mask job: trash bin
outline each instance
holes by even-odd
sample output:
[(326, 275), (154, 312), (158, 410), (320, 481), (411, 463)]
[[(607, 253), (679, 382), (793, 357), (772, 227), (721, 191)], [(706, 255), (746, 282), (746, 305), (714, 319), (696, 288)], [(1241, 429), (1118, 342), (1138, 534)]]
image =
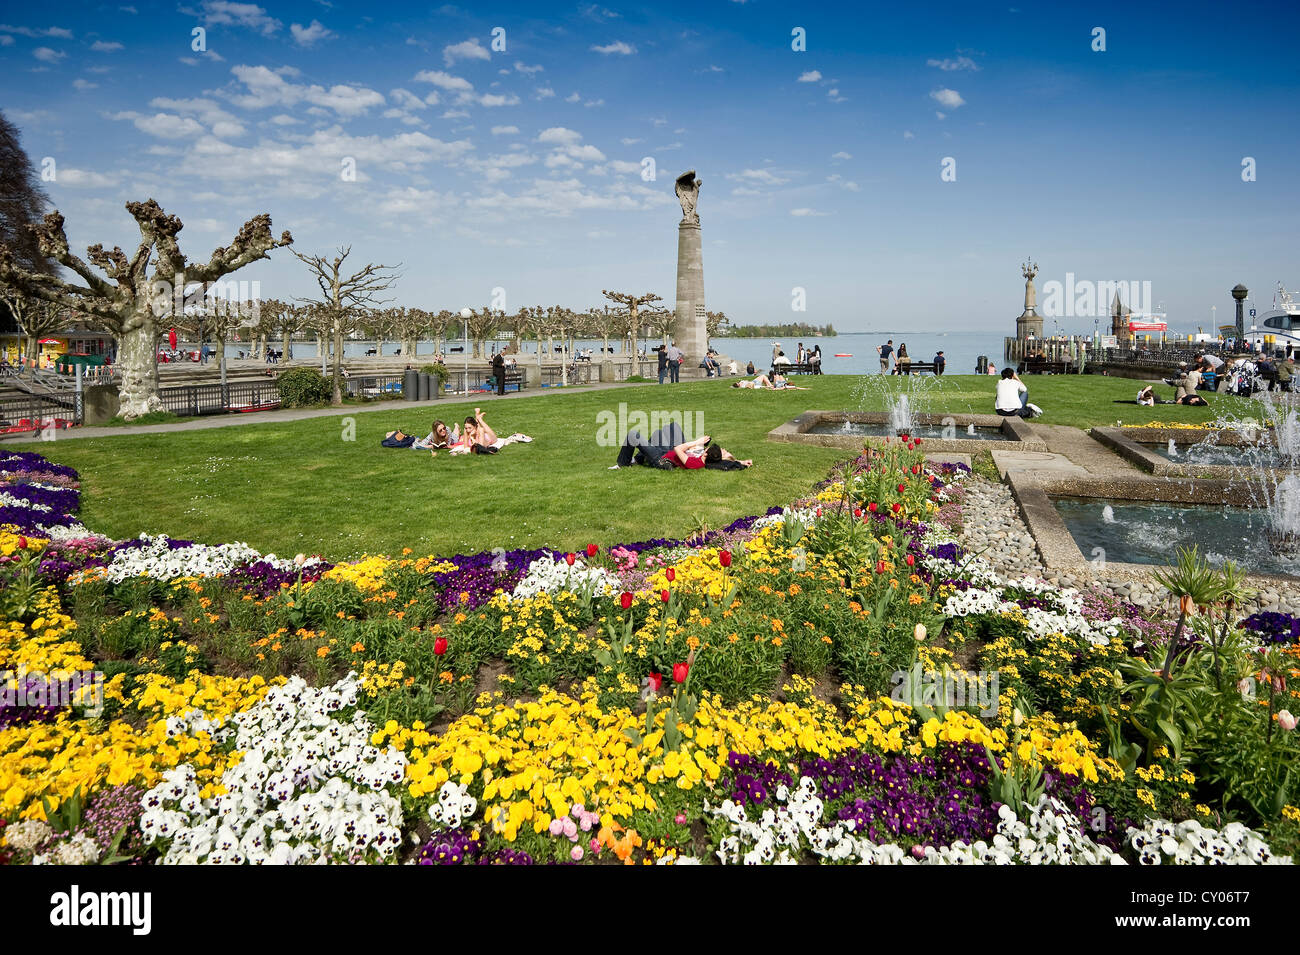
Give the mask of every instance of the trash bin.
[(418, 372), (412, 368), (405, 371), (403, 382), (403, 398), (409, 401), (413, 401), (417, 400), (418, 394)]
[(420, 373), (418, 385), (418, 400), (423, 401), (429, 400), (431, 389), (431, 382), (432, 376), (426, 373)]
[(988, 371), (989, 361), (987, 356), (981, 355), (977, 357), (976, 369), (976, 373), (982, 375), (987, 375)]

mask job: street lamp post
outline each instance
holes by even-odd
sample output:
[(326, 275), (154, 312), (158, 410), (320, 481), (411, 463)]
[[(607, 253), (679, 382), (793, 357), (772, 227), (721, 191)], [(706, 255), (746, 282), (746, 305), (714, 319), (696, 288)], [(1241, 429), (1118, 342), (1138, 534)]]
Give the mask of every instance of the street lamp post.
[(466, 397), (469, 393), (468, 382), (468, 318), (472, 316), (472, 311), (467, 307), (461, 309), (460, 314), (463, 320), (463, 345), (462, 349), (464, 369), (464, 386), (466, 390)]

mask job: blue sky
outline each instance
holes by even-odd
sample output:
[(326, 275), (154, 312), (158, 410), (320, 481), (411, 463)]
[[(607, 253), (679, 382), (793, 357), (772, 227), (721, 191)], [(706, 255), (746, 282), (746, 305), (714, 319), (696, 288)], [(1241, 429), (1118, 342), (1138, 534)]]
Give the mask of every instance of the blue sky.
[[(151, 196), (186, 222), (181, 246), (195, 258), (226, 242), (247, 217), (265, 211), (308, 252), (350, 243), (358, 260), (404, 264), (396, 302), (437, 309), (487, 304), (494, 288), (505, 289), (506, 305), (602, 305), (601, 288), (654, 291), (673, 301), (678, 206), (671, 182), (688, 167), (700, 175), (707, 303), (741, 322), (831, 321), (840, 329), (984, 330), (1009, 335), (1021, 305), (1020, 261), (1032, 254), (1047, 280), (1147, 280), (1178, 330), (1230, 319), (1229, 287), (1241, 280), (1264, 309), (1278, 280), (1300, 288), (1295, 215), (1300, 206), (1299, 18), (1294, 5), (997, 4), (816, 6), (763, 2), (445, 5), (190, 2), (159, 4), (10, 7), (0, 23), (1, 108), (20, 127), (33, 162), (53, 157), (57, 179), (46, 184), (74, 243), (133, 244), (137, 236), (122, 203)], [(263, 296), (291, 297), (312, 291), (304, 267), (283, 250), (238, 277), (260, 280)], [(807, 312), (791, 312), (792, 288), (806, 288)], [(944, 157), (955, 159), (956, 181), (940, 181)], [(1242, 182), (1242, 158), (1254, 158), (1257, 180)], [(1092, 319), (1062, 319), (1066, 330), (1092, 330)], [(206, 51), (192, 50), (194, 27), (206, 30)], [(1105, 52), (1092, 50), (1094, 27), (1105, 29)], [(806, 51), (792, 50), (794, 28), (806, 31)], [(644, 158), (655, 160), (656, 181), (642, 179)], [(340, 177), (346, 159), (356, 160), (355, 182)], [(504, 29), (505, 51), (493, 49), (493, 29)]]

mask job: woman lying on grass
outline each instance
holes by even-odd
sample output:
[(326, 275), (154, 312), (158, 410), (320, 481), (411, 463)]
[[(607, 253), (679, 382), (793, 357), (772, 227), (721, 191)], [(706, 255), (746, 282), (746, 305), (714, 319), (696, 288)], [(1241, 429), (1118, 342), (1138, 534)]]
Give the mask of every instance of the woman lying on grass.
[(767, 390), (811, 390), (805, 387), (795, 386), (790, 384), (784, 375), (777, 373), (771, 380), (765, 375), (760, 375), (751, 381), (743, 380), (733, 383), (732, 387), (744, 389)]
[(476, 408), (474, 417), (466, 417), (460, 441), (452, 445), (448, 452), (452, 454), (495, 454), (503, 447), (515, 443), (530, 443), (533, 439), (525, 434), (517, 432), (506, 438), (500, 438), (497, 434), (486, 422), (480, 408)]

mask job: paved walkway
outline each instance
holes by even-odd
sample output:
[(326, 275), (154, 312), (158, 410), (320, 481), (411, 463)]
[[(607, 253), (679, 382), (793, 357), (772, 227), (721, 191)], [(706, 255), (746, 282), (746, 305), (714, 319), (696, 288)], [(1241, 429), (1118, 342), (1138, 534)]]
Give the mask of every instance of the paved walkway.
[[(185, 421), (152, 425), (104, 427), (83, 427), (56, 432), (58, 441), (65, 441), (203, 430), (261, 424), (271, 424), (310, 419), (382, 412), (404, 413), (415, 410), (426, 410), (448, 405), (476, 405), (502, 400), (615, 389), (627, 386), (628, 382), (615, 382), (532, 389), (522, 392), (509, 392), (503, 396), (492, 393), (478, 393), (467, 396), (453, 395), (434, 400), (420, 401), (398, 400), (349, 405), (337, 408), (280, 410), (205, 416)], [(0, 436), (2, 442), (40, 441), (39, 431)]]
[(1047, 452), (1019, 451), (1013, 445), (1004, 450), (992, 450), (993, 461), (1004, 478), (1009, 471), (1031, 471), (1054, 477), (1074, 477), (1140, 479), (1147, 476), (1121, 457), (1089, 436), (1085, 431), (1074, 427), (1031, 423), (1030, 427), (1035, 437), (1045, 441)]

